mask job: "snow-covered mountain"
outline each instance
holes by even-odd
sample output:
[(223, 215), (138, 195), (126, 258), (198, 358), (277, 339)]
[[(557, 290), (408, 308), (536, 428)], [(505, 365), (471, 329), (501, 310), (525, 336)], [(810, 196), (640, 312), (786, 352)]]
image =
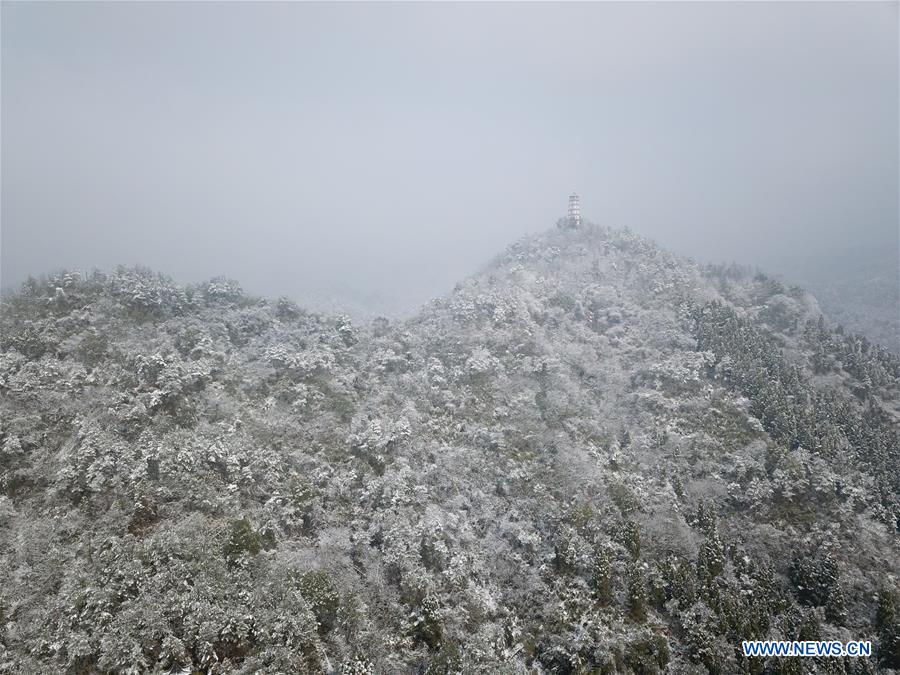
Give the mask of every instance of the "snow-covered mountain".
[[(184, 288), (142, 269), (48, 278), (4, 299), (0, 319), (0, 672), (658, 673), (867, 672), (900, 667), (900, 543), (900, 359), (866, 340), (831, 329), (805, 291), (735, 269), (698, 267), (629, 232), (591, 226), (555, 231), (514, 244), (481, 272), (402, 323), (380, 319), (364, 324), (308, 313), (287, 299), (271, 302), (247, 297), (227, 279)], [(871, 639), (878, 653), (870, 659), (746, 659), (740, 653), (741, 639)]]

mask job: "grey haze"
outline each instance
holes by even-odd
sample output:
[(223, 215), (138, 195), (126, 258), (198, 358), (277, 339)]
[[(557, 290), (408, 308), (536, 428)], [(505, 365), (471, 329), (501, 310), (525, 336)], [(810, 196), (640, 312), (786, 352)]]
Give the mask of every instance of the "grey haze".
[(582, 193), (586, 217), (600, 224), (629, 227), (695, 259), (752, 264), (795, 280), (841, 281), (843, 265), (864, 276), (873, 265), (897, 278), (898, 251), (898, 3), (549, 4), (2, 3), (2, 282), (5, 288), (53, 269), (141, 263), (188, 283), (221, 274), (236, 278), (252, 293), (313, 298), (400, 312), (443, 292), (521, 234), (543, 230), (563, 214), (569, 191)]

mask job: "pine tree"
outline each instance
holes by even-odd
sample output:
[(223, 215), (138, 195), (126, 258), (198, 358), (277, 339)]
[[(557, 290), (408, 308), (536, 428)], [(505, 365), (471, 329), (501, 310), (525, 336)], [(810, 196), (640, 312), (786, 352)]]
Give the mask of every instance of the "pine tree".
[(637, 560), (640, 556), (641, 550), (641, 543), (640, 526), (635, 521), (627, 520), (622, 523), (619, 532), (619, 539), (622, 544), (630, 554), (633, 560)]
[(595, 593), (599, 603), (605, 606), (610, 604), (613, 600), (613, 585), (614, 579), (610, 556), (606, 549), (602, 548), (595, 555), (593, 579)]
[(627, 604), (629, 616), (636, 622), (643, 623), (647, 617), (647, 596), (645, 575), (642, 566), (637, 563), (633, 563), (629, 566), (628, 575), (628, 591)]
[(879, 662), (884, 667), (896, 669), (900, 669), (900, 600), (896, 591), (884, 588), (879, 594), (879, 600), (876, 615), (875, 626), (879, 636), (878, 654)]

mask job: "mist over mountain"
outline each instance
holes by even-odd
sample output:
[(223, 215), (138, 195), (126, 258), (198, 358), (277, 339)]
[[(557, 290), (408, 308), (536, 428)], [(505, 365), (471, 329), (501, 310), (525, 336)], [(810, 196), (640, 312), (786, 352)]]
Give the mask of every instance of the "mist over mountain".
[(860, 334), (900, 355), (900, 256), (900, 249), (887, 247), (877, 250), (867, 248), (846, 250), (839, 256), (820, 261), (816, 267), (803, 272), (797, 271), (792, 275), (800, 284), (814, 293), (822, 309), (832, 321), (841, 325), (851, 332)]
[[(407, 319), (359, 321), (312, 313), (285, 297), (274, 302), (249, 296), (227, 278), (183, 286), (144, 268), (55, 276), (29, 282), (0, 305), (0, 668), (3, 672), (644, 673), (867, 673), (900, 669), (900, 443), (900, 359), (867, 339), (834, 328), (808, 292), (736, 266), (700, 266), (626, 230), (587, 225), (527, 236)], [(745, 639), (872, 640), (872, 658), (744, 658), (739, 647)]]
[(0, 6), (2, 148), (0, 286), (15, 289), (32, 274), (141, 264), (190, 284), (221, 274), (240, 280), (247, 292), (268, 297), (287, 295), (307, 306), (406, 315), (476, 270), (494, 252), (556, 220), (571, 189), (583, 194), (585, 214), (603, 226), (630, 227), (678, 254), (706, 262), (747, 264), (802, 285), (811, 271), (839, 283), (858, 262), (854, 250), (883, 251), (900, 252), (900, 76), (897, 2), (717, 3), (40, 3), (5, 1)]

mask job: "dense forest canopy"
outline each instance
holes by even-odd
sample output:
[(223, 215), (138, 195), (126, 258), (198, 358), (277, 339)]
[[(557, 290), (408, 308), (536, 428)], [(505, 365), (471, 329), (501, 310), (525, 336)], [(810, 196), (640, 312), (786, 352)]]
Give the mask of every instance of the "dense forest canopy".
[[(626, 231), (589, 225), (524, 239), (409, 320), (360, 322), (306, 312), (288, 299), (271, 302), (248, 296), (227, 278), (184, 287), (146, 269), (61, 274), (29, 282), (1, 302), (0, 325), (0, 672), (659, 673), (867, 673), (900, 668), (900, 361), (895, 354), (824, 321), (815, 299), (801, 289), (733, 267), (700, 267)], [(877, 650), (873, 658), (743, 658), (739, 647), (744, 639), (869, 639)]]

